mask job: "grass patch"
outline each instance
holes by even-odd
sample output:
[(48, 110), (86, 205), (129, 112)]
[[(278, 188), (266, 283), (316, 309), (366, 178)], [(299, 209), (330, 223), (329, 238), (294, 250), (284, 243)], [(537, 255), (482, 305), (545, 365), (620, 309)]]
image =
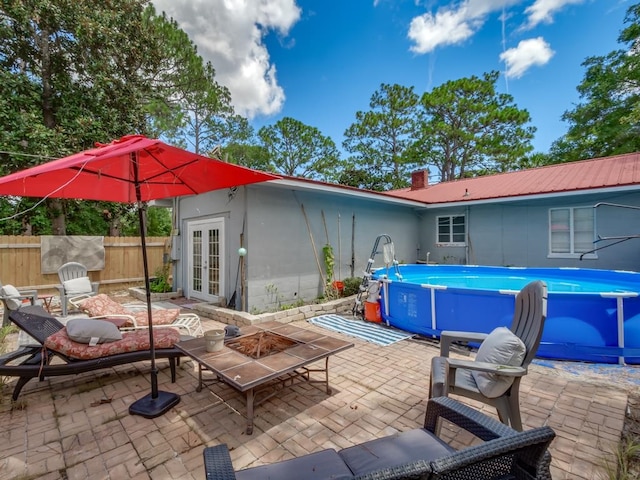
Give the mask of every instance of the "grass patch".
[[(18, 328), (13, 325), (9, 325), (0, 328), (0, 355), (7, 352), (10, 347), (7, 337), (10, 335), (18, 332)], [(4, 376), (0, 376), (0, 387), (4, 387), (7, 383), (9, 377)]]
[(613, 454), (613, 460), (605, 460), (603, 465), (605, 473), (605, 478), (609, 480), (635, 480), (640, 478), (640, 397), (630, 397), (622, 437)]

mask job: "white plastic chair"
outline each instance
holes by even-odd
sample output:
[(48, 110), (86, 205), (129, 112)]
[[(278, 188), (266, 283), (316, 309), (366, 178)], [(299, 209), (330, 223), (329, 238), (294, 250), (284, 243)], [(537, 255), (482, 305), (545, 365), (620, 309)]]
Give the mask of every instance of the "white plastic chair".
[(67, 303), (72, 298), (84, 298), (98, 294), (99, 282), (92, 282), (89, 280), (87, 268), (83, 265), (77, 262), (68, 262), (61, 266), (58, 270), (59, 279), (61, 284), (56, 286), (59, 292), (62, 316), (67, 316)]

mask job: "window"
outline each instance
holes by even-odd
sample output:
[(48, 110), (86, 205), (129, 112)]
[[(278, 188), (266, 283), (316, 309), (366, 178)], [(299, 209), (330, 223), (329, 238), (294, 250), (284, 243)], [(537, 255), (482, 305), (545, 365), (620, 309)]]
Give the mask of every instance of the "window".
[(574, 207), (570, 208), (565, 208), (549, 209), (550, 256), (573, 256), (582, 254), (593, 249), (594, 231), (594, 216), (592, 207)]
[(437, 244), (451, 244), (464, 245), (466, 240), (465, 215), (459, 215), (457, 216), (441, 216), (437, 217)]

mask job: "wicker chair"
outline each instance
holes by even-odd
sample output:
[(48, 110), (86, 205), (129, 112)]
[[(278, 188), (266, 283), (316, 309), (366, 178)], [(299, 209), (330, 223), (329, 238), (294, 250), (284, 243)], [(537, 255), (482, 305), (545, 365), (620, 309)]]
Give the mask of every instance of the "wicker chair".
[[(436, 479), (461, 480), (504, 480), (508, 479), (527, 480), (542, 480), (551, 479), (549, 468), (551, 459), (547, 449), (555, 434), (550, 427), (542, 427), (523, 432), (519, 432), (451, 398), (441, 397), (428, 400), (424, 427), (370, 441), (338, 451), (329, 449), (288, 460), (234, 472), (228, 448), (225, 444), (204, 448), (205, 473), (208, 480), (256, 480), (265, 478), (318, 480), (333, 479), (382, 480)], [(443, 420), (448, 421), (472, 433), (484, 442), (459, 450), (453, 449), (435, 434), (438, 424)]]

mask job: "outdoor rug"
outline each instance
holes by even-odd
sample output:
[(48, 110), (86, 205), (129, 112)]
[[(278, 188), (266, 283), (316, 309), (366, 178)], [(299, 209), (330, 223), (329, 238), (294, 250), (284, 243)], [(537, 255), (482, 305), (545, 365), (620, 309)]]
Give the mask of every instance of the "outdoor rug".
[(389, 345), (404, 339), (411, 338), (414, 334), (400, 330), (381, 324), (367, 322), (363, 320), (350, 320), (335, 314), (327, 314), (308, 319), (309, 322), (315, 325), (361, 339), (382, 346)]

